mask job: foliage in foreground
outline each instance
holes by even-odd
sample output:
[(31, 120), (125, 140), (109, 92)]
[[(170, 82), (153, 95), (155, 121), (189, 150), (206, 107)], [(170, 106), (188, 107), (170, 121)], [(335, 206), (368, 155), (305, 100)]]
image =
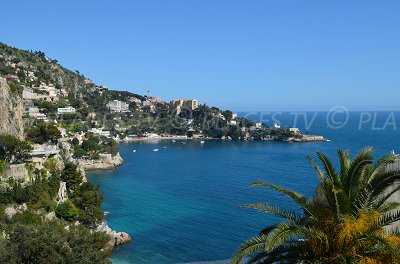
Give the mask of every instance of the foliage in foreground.
[(99, 233), (91, 233), (86, 228), (78, 226), (67, 230), (61, 225), (55, 222), (36, 225), (32, 224), (16, 224), (7, 228), (6, 233), (9, 239), (0, 239), (0, 263), (18, 264), (21, 263), (35, 263), (39, 264), (50, 263), (61, 263), (75, 264), (86, 263), (96, 263), (100, 264), (107, 263), (111, 263), (108, 259), (110, 252), (102, 249), (109, 239), (106, 235)]
[(245, 242), (235, 254), (231, 262), (233, 264), (241, 263), (244, 257), (249, 257), (246, 263), (400, 263), (400, 230), (387, 227), (400, 219), (399, 204), (389, 200), (390, 196), (400, 188), (397, 184), (400, 180), (400, 175), (398, 171), (385, 171), (384, 167), (395, 160), (392, 155), (385, 156), (373, 164), (373, 148), (364, 148), (351, 160), (349, 153), (338, 150), (340, 168), (337, 172), (331, 162), (325, 155), (319, 152), (317, 154), (323, 166), (323, 171), (312, 158), (308, 157), (315, 169), (320, 181), (314, 197), (308, 199), (303, 195), (269, 183), (257, 182), (251, 185), (271, 188), (291, 198), (302, 210), (302, 214), (295, 210), (288, 210), (262, 203), (244, 205), (251, 208), (283, 218), (285, 221), (266, 228), (258, 235)]

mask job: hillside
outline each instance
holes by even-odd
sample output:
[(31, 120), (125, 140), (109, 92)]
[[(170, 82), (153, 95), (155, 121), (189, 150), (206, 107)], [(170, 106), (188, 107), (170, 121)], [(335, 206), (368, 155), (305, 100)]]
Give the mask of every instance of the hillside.
[[(150, 135), (175, 135), (198, 138), (274, 140), (285, 141), (302, 141), (302, 134), (297, 130), (291, 130), (277, 126), (269, 128), (269, 124), (263, 124), (239, 117), (229, 110), (224, 111), (216, 107), (210, 107), (204, 104), (198, 105), (197, 100), (176, 100), (168, 103), (157, 97), (143, 96), (131, 92), (111, 90), (95, 83), (78, 72), (74, 72), (61, 66), (58, 61), (47, 57), (44, 52), (20, 50), (0, 43), (0, 75), (6, 77), (9, 85), (15, 87), (22, 96), (25, 104), (25, 124), (34, 124), (38, 119), (55, 121), (69, 132), (87, 131), (93, 129), (100, 129), (104, 131), (109, 131), (110, 135), (119, 139), (124, 139), (128, 137), (146, 137)], [(72, 107), (71, 113), (59, 114), (57, 108)], [(33, 114), (29, 107), (36, 110)]]

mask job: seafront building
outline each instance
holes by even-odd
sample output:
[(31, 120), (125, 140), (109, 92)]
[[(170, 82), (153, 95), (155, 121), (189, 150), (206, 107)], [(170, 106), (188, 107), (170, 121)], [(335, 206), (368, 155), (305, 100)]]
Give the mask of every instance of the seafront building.
[(112, 101), (111, 101), (106, 105), (108, 109), (112, 112), (129, 112), (129, 104), (126, 103), (118, 100), (114, 100)]

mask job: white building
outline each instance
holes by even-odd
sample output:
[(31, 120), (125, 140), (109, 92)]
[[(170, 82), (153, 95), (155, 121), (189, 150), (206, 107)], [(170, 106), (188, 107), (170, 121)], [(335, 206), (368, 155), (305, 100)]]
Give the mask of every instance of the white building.
[(29, 116), (33, 118), (35, 118), (39, 120), (46, 120), (47, 122), (47, 117), (44, 113), (36, 112), (32, 112), (28, 114), (30, 115)]
[(278, 124), (280, 123), (275, 122), (273, 126), (275, 129), (279, 129), (282, 127)]
[(75, 113), (76, 111), (77, 110), (73, 107), (70, 106), (63, 108), (58, 108), (57, 110), (57, 114), (66, 114)]
[(114, 100), (112, 101), (111, 101), (106, 105), (109, 110), (113, 112), (129, 112), (129, 104), (126, 103), (118, 100)]
[(289, 130), (291, 133), (298, 134), (300, 133), (300, 130), (297, 128), (289, 128)]
[(101, 136), (109, 137), (111, 136), (110, 131), (104, 131), (101, 129), (93, 128), (89, 131), (96, 134), (97, 134)]

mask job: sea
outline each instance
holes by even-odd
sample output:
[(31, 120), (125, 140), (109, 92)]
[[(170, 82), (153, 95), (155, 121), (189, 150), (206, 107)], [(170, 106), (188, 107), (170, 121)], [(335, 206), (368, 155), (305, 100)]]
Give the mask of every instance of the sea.
[(99, 185), (104, 197), (103, 209), (109, 213), (106, 217), (107, 224), (115, 230), (128, 232), (133, 238), (132, 242), (118, 247), (113, 251), (112, 263), (154, 264), (183, 263), (226, 263), (240, 245), (263, 228), (280, 220), (270, 215), (242, 207), (243, 204), (262, 202), (297, 210), (296, 206), (284, 196), (268, 188), (248, 186), (255, 181), (264, 181), (282, 186), (309, 196), (313, 195), (317, 182), (316, 173), (306, 157), (308, 153), (316, 158), (316, 151), (320, 151), (329, 156), (337, 167), (337, 148), (346, 149), (353, 155), (366, 146), (374, 146), (376, 159), (383, 155), (398, 151), (400, 154), (400, 112), (349, 112), (345, 107), (338, 107), (328, 112), (252, 112), (239, 114), (258, 122), (263, 122), (272, 125), (276, 122), (282, 127), (297, 127), (308, 134), (325, 136), (328, 142), (296, 143), (245, 141), (228, 141), (206, 140), (203, 145), (200, 141), (160, 141), (124, 144), (120, 144), (120, 151), (125, 163), (113, 171), (90, 172), (87, 176), (92, 183)]

